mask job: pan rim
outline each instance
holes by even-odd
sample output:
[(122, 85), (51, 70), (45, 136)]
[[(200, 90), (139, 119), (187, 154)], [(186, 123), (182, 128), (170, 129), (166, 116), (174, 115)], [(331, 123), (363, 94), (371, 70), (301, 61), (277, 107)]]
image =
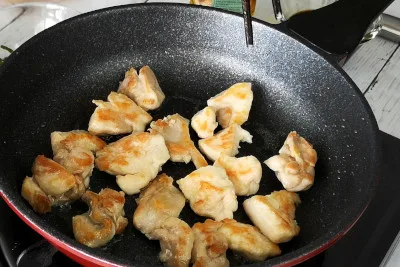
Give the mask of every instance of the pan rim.
[[(72, 250), (75, 254), (84, 258), (88, 257), (97, 260), (106, 264), (128, 264), (115, 257), (112, 257), (112, 263), (104, 258), (98, 250), (89, 251), (89, 249), (78, 243), (72, 238), (55, 229), (47, 229), (48, 225), (41, 221), (39, 216), (27, 208), (26, 204), (20, 199), (14, 199), (14, 197), (0, 187), (0, 193), (7, 203), (17, 214), (22, 213), (20, 217), (32, 223), (31, 227), (42, 235), (47, 234), (53, 237), (55, 241), (61, 246), (62, 244)], [(353, 215), (348, 227), (341, 231), (336, 231), (336, 233), (329, 233), (315, 240), (312, 245), (308, 244), (299, 249), (284, 254), (278, 257), (269, 259), (263, 263), (256, 263), (248, 266), (271, 265), (277, 264), (286, 266), (302, 262), (324, 250), (330, 246), (347, 232), (357, 221), (367, 207), (372, 198), (378, 181), (375, 177), (374, 182), (362, 202), (364, 204), (360, 214)], [(330, 58), (326, 53), (319, 49), (314, 45), (297, 36), (290, 32), (286, 32), (282, 27), (277, 26), (255, 19), (254, 22), (262, 24), (279, 32), (295, 40), (321, 57), (337, 70), (346, 81), (354, 90), (368, 114), (369, 118), (372, 123), (371, 128), (373, 139), (375, 143), (371, 144), (377, 153), (370, 159), (377, 163), (372, 167), (374, 176), (378, 175), (380, 161), (381, 147), (377, 145), (381, 142), (378, 133), (378, 126), (371, 109), (367, 101), (355, 84), (339, 65)], [(169, 6), (182, 8), (205, 9), (215, 12), (239, 16), (235, 13), (202, 6), (188, 6), (187, 4), (173, 3), (141, 3), (107, 8), (86, 13), (64, 21), (53, 27), (34, 37), (22, 45), (21, 50), (39, 40), (43, 34), (51, 34), (52, 31), (76, 21), (83, 18), (106, 12), (112, 12), (129, 8), (149, 8), (153, 6)], [(8, 64), (11, 64), (15, 55), (12, 54), (10, 57), (0, 69), (0, 75), (4, 72)], [(314, 245), (319, 241), (328, 240), (320, 243), (320, 246)], [(305, 255), (303, 251), (309, 251)], [(19, 52), (18, 48), (15, 52)]]

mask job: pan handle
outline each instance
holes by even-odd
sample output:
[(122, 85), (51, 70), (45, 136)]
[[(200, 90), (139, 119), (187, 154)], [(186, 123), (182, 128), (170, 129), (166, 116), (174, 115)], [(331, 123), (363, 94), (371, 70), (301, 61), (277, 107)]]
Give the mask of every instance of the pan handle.
[(283, 23), (291, 31), (296, 33), (323, 50), (337, 60), (345, 58), (355, 50), (363, 38), (366, 31), (371, 24), (394, 0), (340, 0), (330, 5), (310, 12), (298, 13)]
[(53, 256), (58, 250), (49, 243), (44, 239), (32, 245), (23, 251), (18, 257), (16, 267), (30, 267), (49, 266), (51, 265)]
[(302, 43), (306, 45), (315, 51), (327, 60), (333, 64), (339, 65), (340, 67), (344, 67), (343, 66), (346, 61), (348, 57), (348, 54), (340, 54), (330, 53), (326, 51), (314, 44), (310, 43), (311, 42), (304, 37), (298, 34), (287, 27), (287, 22), (282, 22), (284, 23), (276, 24), (267, 24), (271, 27), (280, 31)]

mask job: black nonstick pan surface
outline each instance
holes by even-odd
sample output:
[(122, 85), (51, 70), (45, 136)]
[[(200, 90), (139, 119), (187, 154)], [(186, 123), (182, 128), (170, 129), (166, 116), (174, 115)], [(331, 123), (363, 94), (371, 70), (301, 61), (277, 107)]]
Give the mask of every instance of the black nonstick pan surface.
[[(97, 265), (159, 265), (158, 254), (160, 249), (158, 241), (150, 241), (132, 226), (132, 216), (136, 206), (135, 196), (126, 196), (125, 212), (130, 224), (121, 236), (116, 236), (106, 247), (95, 249), (88, 248), (74, 241), (72, 230), (72, 216), (83, 213), (88, 209), (80, 200), (69, 206), (54, 208), (50, 214), (38, 216), (20, 194), (23, 177), (31, 174), (31, 166), (36, 155), (41, 154), (51, 157), (50, 133), (54, 131), (67, 131), (87, 128), (89, 119), (94, 109), (93, 99), (105, 99), (111, 90), (116, 91), (126, 69), (148, 65), (154, 70), (167, 99), (159, 109), (151, 112), (154, 120), (176, 112), (189, 119), (199, 110), (206, 106), (206, 100), (237, 82), (252, 82), (254, 98), (249, 120), (242, 127), (253, 135), (253, 144), (242, 143), (238, 156), (253, 155), (262, 161), (277, 153), (288, 133), (294, 129), (313, 144), (318, 154), (315, 183), (309, 190), (299, 194), (302, 202), (295, 213), (301, 229), (300, 234), (291, 241), (281, 245), (282, 255), (257, 264), (266, 265), (289, 265), (303, 261), (326, 248), (346, 232), (362, 214), (372, 196), (378, 177), (380, 151), (377, 125), (370, 108), (357, 87), (341, 69), (310, 44), (295, 37), (283, 28), (278, 29), (259, 21), (253, 21), (254, 46), (246, 48), (243, 27), (243, 18), (239, 15), (207, 8), (175, 4), (148, 4), (118, 7), (85, 14), (63, 22), (37, 35), (14, 52), (0, 69), (0, 126), (0, 191), (3, 198), (22, 219), (65, 253), (81, 263)], [(264, 194), (283, 189), (272, 171), (263, 165), (263, 176), (258, 194)], [(114, 177), (95, 170), (91, 178), (90, 189), (96, 192), (105, 187), (118, 188)], [(167, 163), (162, 170), (175, 179), (182, 178), (194, 170), (193, 164)], [(180, 216), (191, 225), (205, 219), (194, 214), (187, 204)], [(244, 199), (239, 197), (239, 208), (233, 217), (242, 222), (250, 222), (241, 205)], [(230, 265), (251, 264), (237, 255), (229, 252)]]

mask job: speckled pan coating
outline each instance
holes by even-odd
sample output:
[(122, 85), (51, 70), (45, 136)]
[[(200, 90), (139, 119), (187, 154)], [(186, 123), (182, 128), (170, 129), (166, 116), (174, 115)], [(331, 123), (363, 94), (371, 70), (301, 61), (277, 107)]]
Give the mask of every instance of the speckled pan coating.
[[(138, 68), (147, 64), (154, 70), (166, 95), (166, 100), (160, 109), (150, 113), (156, 119), (177, 112), (188, 118), (206, 105), (206, 100), (234, 83), (244, 81), (253, 83), (254, 99), (249, 121), (242, 126), (253, 134), (253, 144), (243, 144), (239, 156), (254, 154), (261, 162), (277, 152), (289, 131), (296, 130), (314, 145), (319, 155), (315, 184), (309, 191), (299, 194), (303, 202), (296, 212), (301, 234), (290, 242), (282, 245), (283, 255), (266, 261), (265, 265), (289, 263), (325, 246), (342, 233), (357, 219), (369, 201), (377, 180), (380, 148), (377, 138), (377, 124), (367, 103), (355, 85), (345, 73), (312, 49), (286, 34), (258, 21), (253, 22), (255, 47), (246, 48), (242, 17), (205, 8), (163, 4), (125, 6), (98, 11), (76, 17), (41, 33), (19, 48), (0, 69), (0, 126), (0, 179), (1, 191), (18, 210), (39, 227), (82, 252), (113, 263), (133, 265), (160, 265), (158, 258), (159, 246), (157, 241), (149, 241), (132, 226), (131, 219), (136, 205), (133, 197), (127, 197), (126, 213), (130, 223), (123, 235), (117, 237), (106, 247), (99, 249), (86, 248), (74, 241), (71, 226), (71, 216), (85, 212), (87, 207), (79, 201), (69, 207), (55, 208), (52, 213), (44, 216), (37, 216), (19, 194), (23, 178), (30, 173), (32, 162), (38, 153), (51, 157), (50, 134), (54, 130), (64, 131), (87, 128), (89, 118), (95, 107), (91, 99), (105, 99), (111, 90), (116, 90), (127, 69), (132, 66)], [(263, 165), (263, 176), (259, 194), (266, 194), (282, 188), (272, 172)], [(117, 188), (114, 177), (95, 171), (91, 179), (91, 190), (98, 191), (104, 187)], [(167, 163), (162, 170), (177, 180), (193, 170), (192, 164)], [(204, 219), (194, 215), (187, 204), (181, 216), (190, 224)], [(235, 254), (228, 254), (232, 265), (248, 264)], [(249, 222), (241, 206), (234, 216), (240, 221)]]

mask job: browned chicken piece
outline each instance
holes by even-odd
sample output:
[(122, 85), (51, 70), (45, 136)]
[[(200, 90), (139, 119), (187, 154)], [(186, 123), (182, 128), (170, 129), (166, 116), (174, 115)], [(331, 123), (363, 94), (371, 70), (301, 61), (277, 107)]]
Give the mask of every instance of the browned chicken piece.
[(175, 115), (170, 115), (161, 120), (153, 121), (150, 125), (150, 132), (154, 133), (158, 133), (162, 135), (165, 140), (171, 157), (171, 161), (176, 162), (183, 162), (187, 163), (191, 161), (195, 164), (196, 168), (207, 166), (208, 164), (202, 154), (198, 151), (190, 137), (189, 130), (189, 124), (188, 120), (178, 114), (173, 114)]
[(22, 191), (21, 193), (24, 199), (26, 199), (33, 208), (34, 211), (40, 214), (44, 214), (51, 211), (51, 201), (43, 191), (34, 180), (30, 177), (26, 177), (23, 182), (22, 187)]
[(77, 186), (70, 195), (70, 198), (77, 199), (85, 192), (89, 185), (90, 177), (94, 167), (94, 155), (93, 153), (103, 148), (106, 144), (103, 140), (85, 131), (75, 130), (76, 131), (64, 132), (60, 132), (56, 131), (51, 133), (51, 142), (54, 155), (54, 161), (58, 162), (61, 165), (75, 177)]
[(216, 121), (216, 114), (213, 107), (206, 107), (198, 112), (192, 117), (191, 121), (191, 125), (199, 137), (200, 138), (207, 138), (213, 136), (214, 132), (218, 125)]
[(238, 154), (239, 142), (244, 141), (248, 143), (252, 143), (252, 135), (247, 131), (243, 129), (237, 124), (233, 124), (225, 129), (217, 133), (211, 137), (199, 140), (199, 147), (202, 152), (211, 160), (216, 161), (219, 157), (222, 152), (229, 156), (234, 156)]
[(195, 235), (195, 240), (192, 255), (192, 261), (195, 266), (208, 266), (212, 267), (229, 266), (229, 262), (226, 257), (226, 252), (228, 248), (233, 250), (242, 254), (248, 259), (254, 261), (262, 261), (269, 257), (280, 255), (281, 251), (278, 245), (272, 242), (255, 227), (247, 224), (240, 223), (232, 219), (225, 219), (219, 222), (207, 219), (204, 223), (196, 223), (193, 227), (193, 231)]
[(288, 134), (288, 136), (284, 143), (283, 147), (279, 151), (279, 155), (276, 155), (268, 159), (264, 162), (271, 170), (275, 171), (275, 174), (286, 190), (294, 192), (303, 191), (308, 189), (313, 185), (315, 172), (314, 169), (317, 159), (317, 154), (312, 145), (309, 143), (302, 137), (294, 131)]
[(218, 166), (224, 168), (229, 178), (232, 182), (234, 186), (236, 195), (241, 196), (247, 196), (253, 194), (257, 192), (259, 188), (259, 184), (262, 176), (262, 168), (261, 164), (255, 156), (249, 156), (237, 158), (228, 156), (223, 153), (221, 153), (219, 158), (214, 162), (214, 166)]
[(271, 241), (265, 236), (255, 227), (251, 225), (240, 223), (232, 219), (226, 219), (222, 221), (222, 226), (218, 229), (219, 233), (223, 234), (228, 241), (228, 246), (229, 248), (242, 254), (248, 259), (254, 261), (263, 261), (267, 258), (279, 255), (281, 254), (281, 251), (278, 245), (277, 245)]
[(160, 240), (161, 250), (160, 257), (161, 261), (166, 262), (168, 266), (188, 266), (194, 239), (191, 229), (185, 222), (177, 218), (185, 204), (185, 199), (181, 192), (173, 185), (173, 179), (165, 174), (161, 174), (143, 190), (137, 200), (138, 206), (134, 213), (133, 220), (134, 226), (143, 233), (150, 239)]
[[(69, 172), (74, 175), (78, 182), (83, 184), (84, 188), (88, 188), (94, 165), (94, 156), (92, 152), (88, 150), (81, 148), (76, 148), (70, 151), (63, 149), (59, 150), (57, 154), (54, 155), (54, 160), (64, 167)], [(83, 191), (81, 195), (84, 193)]]
[(281, 243), (289, 241), (299, 233), (300, 229), (295, 219), (295, 210), (297, 205), (301, 203), (299, 196), (295, 193), (284, 190), (277, 191), (265, 196), (256, 195), (244, 201), (243, 204), (245, 211), (255, 226), (257, 226), (263, 234), (269, 238), (273, 243)]
[(194, 239), (194, 235), (190, 227), (187, 223), (180, 219), (175, 217), (170, 217), (163, 221), (159, 227), (155, 229), (148, 235), (150, 239), (160, 240), (161, 251), (160, 254), (160, 260), (166, 263), (167, 266), (174, 267), (183, 267), (188, 266), (191, 258), (191, 254), (193, 246)]
[(132, 100), (123, 94), (112, 92), (107, 96), (107, 102), (99, 100), (94, 100), (92, 101), (97, 107), (91, 117), (89, 123), (88, 131), (95, 135), (111, 135), (124, 134), (134, 132), (143, 132), (146, 126), (152, 119), (151, 115), (149, 114), (139, 106)]
[(148, 184), (151, 180), (155, 178), (161, 167), (170, 157), (164, 139), (161, 135), (146, 132), (134, 133), (108, 145), (96, 153), (96, 158), (95, 163), (99, 170), (103, 171), (116, 176), (118, 185), (125, 193), (129, 195), (137, 193)]
[(49, 159), (42, 155), (38, 155), (35, 160), (32, 168), (33, 178), (33, 182), (37, 183), (40, 188), (50, 199), (53, 205), (65, 203), (77, 198), (69, 199), (70, 195), (77, 189), (78, 185), (75, 176), (70, 173), (62, 166), (53, 160)]
[(89, 191), (88, 191), (82, 196), (82, 200), (89, 205), (89, 211), (81, 215), (74, 216), (72, 219), (73, 229), (74, 235), (77, 241), (89, 247), (99, 247), (104, 245), (112, 239), (114, 235), (122, 233), (128, 224), (128, 220), (124, 217), (125, 213), (124, 210), (125, 198), (123, 192), (118, 192), (108, 188), (101, 190), (99, 194)]
[(69, 151), (73, 150), (75, 148), (81, 148), (86, 149), (92, 152), (95, 152), (103, 148), (107, 144), (103, 140), (98, 137), (93, 135), (86, 131), (80, 130), (76, 130), (68, 132), (62, 132), (56, 131), (51, 133), (51, 143), (54, 156), (61, 149), (65, 149)]
[(226, 256), (226, 252), (228, 248), (228, 241), (223, 234), (218, 231), (222, 225), (222, 222), (218, 222), (208, 219), (203, 223), (196, 223), (192, 228), (195, 238), (192, 253), (192, 262), (194, 267), (229, 267), (229, 262)]
[(233, 124), (241, 125), (248, 120), (249, 115), (253, 99), (253, 93), (251, 87), (251, 83), (238, 83), (233, 85), (229, 88), (215, 96), (211, 98), (207, 101), (207, 105), (215, 109), (218, 122), (224, 129)]
[(234, 187), (232, 183), (227, 176), (225, 171), (223, 168), (212, 166), (207, 166), (194, 171), (185, 177), (177, 181), (177, 183), (185, 196), (190, 202), (190, 206), (195, 213), (201, 216), (205, 216), (213, 218), (218, 221), (227, 218), (233, 218), (233, 212), (237, 210), (238, 206), (237, 198), (235, 194)]
[(150, 183), (140, 194), (137, 200), (138, 206), (134, 212), (133, 221), (135, 227), (143, 233), (147, 235), (160, 226), (165, 219), (169, 217), (178, 217), (185, 204), (185, 199), (183, 195), (173, 184), (173, 179), (165, 174), (163, 173)]
[(94, 158), (91, 151), (80, 148), (74, 148), (70, 151), (67, 150), (68, 145), (62, 149), (60, 145), (56, 145), (57, 151), (55, 158), (59, 163), (42, 155), (37, 156), (34, 162), (32, 169), (33, 177), (26, 177), (23, 183), (22, 190), (22, 195), (38, 213), (45, 213), (50, 211), (50, 206), (58, 205), (74, 201), (80, 198), (86, 190), (88, 186), (89, 180), (93, 167)]
[(164, 94), (160, 87), (156, 77), (153, 71), (147, 66), (143, 66), (140, 70), (138, 75), (136, 70), (132, 68), (125, 73), (125, 78), (121, 83), (119, 87), (118, 92), (126, 95), (137, 103), (141, 107), (146, 110), (153, 110), (157, 108), (161, 105), (165, 98)]

